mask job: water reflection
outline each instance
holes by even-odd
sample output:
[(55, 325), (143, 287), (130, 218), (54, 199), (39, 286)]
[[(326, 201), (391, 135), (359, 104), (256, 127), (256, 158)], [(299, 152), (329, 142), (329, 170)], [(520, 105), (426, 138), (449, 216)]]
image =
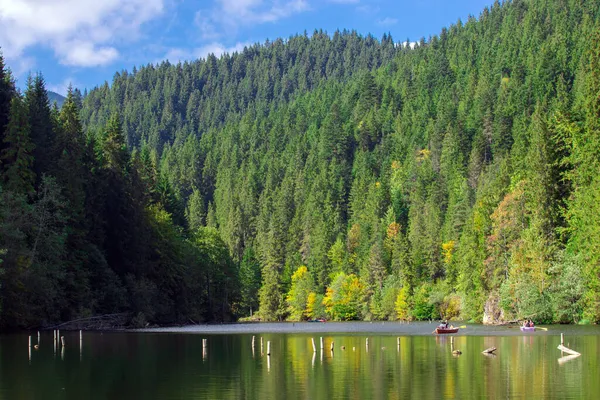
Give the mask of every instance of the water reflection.
[[(272, 398), (346, 398), (353, 399), (376, 398), (512, 398), (517, 397), (552, 398), (595, 398), (600, 389), (597, 358), (600, 353), (600, 336), (570, 332), (565, 341), (583, 356), (563, 356), (557, 348), (561, 338), (557, 335), (499, 336), (422, 336), (322, 334), (326, 349), (314, 351), (312, 343), (321, 337), (314, 334), (216, 335), (89, 333), (79, 349), (75, 346), (60, 346), (60, 359), (55, 359), (57, 342), (24, 355), (27, 335), (0, 335), (0, 399), (55, 398), (183, 398), (255, 399)], [(76, 343), (78, 333), (63, 332), (67, 343)], [(263, 352), (263, 341), (269, 342), (270, 357)], [(496, 346), (496, 354), (483, 354), (482, 350)], [(461, 357), (454, 356), (451, 350), (462, 350)], [(254, 348), (257, 340), (261, 343), (260, 353)]]

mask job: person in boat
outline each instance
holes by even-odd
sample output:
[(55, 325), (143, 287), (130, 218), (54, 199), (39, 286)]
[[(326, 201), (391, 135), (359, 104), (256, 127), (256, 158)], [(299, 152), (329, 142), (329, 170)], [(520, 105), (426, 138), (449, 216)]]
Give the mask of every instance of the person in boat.
[(530, 318), (529, 323), (529, 327), (534, 327), (534, 324), (532, 320)]
[(448, 322), (446, 321), (442, 321), (442, 322), (439, 326), (439, 328), (444, 329), (448, 329)]

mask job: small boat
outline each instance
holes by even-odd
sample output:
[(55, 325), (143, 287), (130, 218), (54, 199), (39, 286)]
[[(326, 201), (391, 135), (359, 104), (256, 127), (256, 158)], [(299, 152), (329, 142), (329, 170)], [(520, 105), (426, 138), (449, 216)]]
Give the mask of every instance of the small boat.
[(535, 326), (531, 327), (527, 326), (521, 326), (520, 329), (522, 332), (535, 332)]
[(316, 319), (310, 320), (307, 322), (326, 322), (327, 320), (323, 318), (320, 318)]
[(434, 331), (438, 334), (446, 334), (457, 333), (459, 329), (459, 328), (452, 327), (446, 328), (439, 327)]

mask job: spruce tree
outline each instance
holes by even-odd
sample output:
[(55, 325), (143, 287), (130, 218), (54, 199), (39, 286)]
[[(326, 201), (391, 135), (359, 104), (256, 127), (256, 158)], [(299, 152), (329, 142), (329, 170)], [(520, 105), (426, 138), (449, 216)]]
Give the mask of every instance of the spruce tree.
[(4, 148), (3, 140), (6, 128), (9, 122), (11, 105), (11, 99), (15, 94), (15, 88), (10, 71), (4, 64), (3, 56), (0, 47), (0, 151)]
[(2, 164), (2, 179), (5, 189), (24, 194), (32, 194), (34, 189), (35, 174), (33, 171), (33, 153), (34, 147), (30, 137), (30, 127), (25, 106), (20, 97), (13, 97), (11, 103), (10, 114), (5, 136), (3, 140), (4, 147), (0, 153), (0, 161)]
[(53, 161), (50, 149), (52, 149), (54, 136), (51, 113), (48, 97), (43, 76), (39, 73), (34, 77), (29, 76), (25, 93), (25, 102), (27, 109), (32, 141), (35, 146), (34, 153), (34, 170), (39, 181), (43, 173), (47, 173), (51, 168)]

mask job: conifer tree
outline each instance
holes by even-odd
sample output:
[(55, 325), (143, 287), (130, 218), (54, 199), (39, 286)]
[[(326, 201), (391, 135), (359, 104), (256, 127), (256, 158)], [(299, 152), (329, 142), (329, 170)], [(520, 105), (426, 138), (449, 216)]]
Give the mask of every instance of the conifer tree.
[(27, 109), (32, 141), (35, 146), (34, 151), (34, 170), (39, 181), (43, 173), (49, 171), (54, 160), (51, 159), (52, 154), (50, 150), (53, 146), (54, 134), (47, 90), (45, 88), (44, 78), (40, 73), (34, 77), (28, 76), (27, 86), (24, 99)]
[(30, 137), (30, 127), (25, 106), (21, 97), (13, 97), (11, 103), (10, 114), (5, 136), (3, 141), (4, 147), (0, 154), (0, 161), (2, 164), (2, 178), (4, 189), (24, 194), (32, 194), (35, 177), (33, 170), (33, 153), (34, 147)]
[(1, 48), (0, 49), (0, 152), (4, 147), (3, 143), (5, 131), (9, 121), (10, 116), (11, 102), (12, 97), (15, 95), (15, 89), (13, 80), (9, 69), (5, 66)]

